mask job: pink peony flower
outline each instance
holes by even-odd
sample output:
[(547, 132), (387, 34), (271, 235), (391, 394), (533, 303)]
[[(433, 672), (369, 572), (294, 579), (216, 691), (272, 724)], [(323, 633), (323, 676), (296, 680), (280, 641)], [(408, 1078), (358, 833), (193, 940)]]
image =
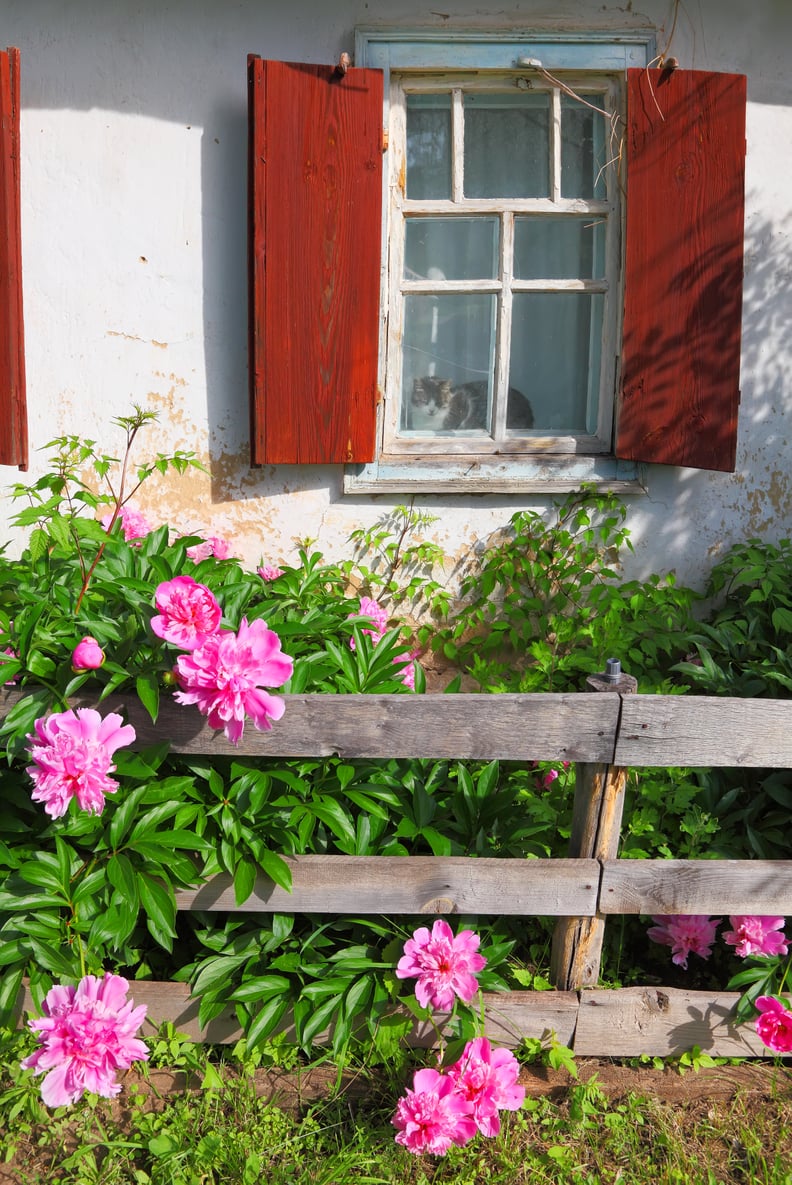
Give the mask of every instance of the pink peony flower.
[[(0, 652), (0, 679), (2, 676), (2, 665), (6, 660), (3, 656), (13, 659), (18, 659), (19, 655), (13, 648), (5, 647)], [(18, 673), (11, 678), (6, 680), (5, 681), (5, 686), (13, 685), (18, 681), (19, 675)]]
[(772, 997), (760, 996), (755, 1002), (757, 1008), (760, 1013), (756, 1021), (756, 1030), (763, 1043), (771, 1049), (779, 1053), (792, 1053), (792, 1012), (778, 1000)]
[(116, 1096), (121, 1088), (115, 1080), (116, 1071), (129, 1069), (135, 1060), (148, 1060), (146, 1045), (134, 1035), (147, 1014), (145, 1004), (135, 1008), (132, 1000), (127, 1001), (128, 982), (123, 978), (106, 972), (101, 980), (92, 975), (85, 976), (76, 987), (57, 985), (49, 991), (43, 1004), (44, 1017), (29, 1021), (29, 1026), (37, 1035), (43, 1046), (21, 1061), (22, 1069), (33, 1069), (36, 1074), (47, 1072), (41, 1087), (42, 1099), (47, 1106), (64, 1106), (75, 1102), (87, 1091), (108, 1098)]
[(232, 557), (231, 543), (221, 537), (211, 536), (200, 543), (186, 549), (186, 555), (195, 562), (199, 562), (212, 556), (219, 560), (224, 560)]
[(406, 652), (400, 655), (395, 656), (393, 661), (407, 664), (398, 672), (402, 683), (411, 690), (415, 691), (415, 660), (418, 652)]
[(31, 756), (35, 764), (26, 770), (36, 786), (32, 794), (33, 801), (45, 803), (45, 812), (55, 819), (64, 815), (72, 798), (76, 798), (81, 809), (100, 814), (104, 807), (105, 795), (115, 793), (119, 784), (108, 775), (116, 769), (111, 759), (116, 749), (132, 743), (136, 734), (132, 725), (124, 725), (120, 715), (111, 712), (104, 720), (98, 711), (87, 707), (49, 715), (35, 721), (36, 736), (28, 736)]
[(525, 1088), (518, 1084), (519, 1064), (511, 1051), (501, 1048), (493, 1049), (486, 1038), (481, 1037), (468, 1042), (461, 1057), (448, 1071), (457, 1091), (471, 1104), (473, 1117), (479, 1130), (486, 1136), (491, 1137), (497, 1135), (500, 1129), (499, 1110), (517, 1110), (522, 1106), (525, 1096)]
[(486, 959), (478, 953), (479, 936), (470, 930), (463, 930), (455, 937), (446, 921), (439, 919), (434, 922), (431, 933), (426, 927), (419, 927), (405, 944), (403, 957), (399, 961), (396, 971), (397, 978), (417, 977), (415, 994), (421, 1006), (444, 1010), (452, 1009), (455, 995), (468, 1004), (474, 997), (479, 987), (474, 976), (486, 965)]
[[(121, 524), (125, 540), (133, 544), (150, 533), (154, 529), (142, 513), (128, 506), (122, 506), (116, 519), (121, 522)], [(101, 525), (108, 531), (113, 518), (112, 512), (101, 518)]]
[(209, 589), (189, 576), (180, 576), (160, 584), (155, 593), (155, 604), (161, 613), (151, 619), (151, 628), (157, 636), (185, 650), (193, 650), (219, 629), (222, 612), (217, 600)]
[(85, 636), (76, 647), (72, 654), (72, 670), (76, 672), (96, 669), (102, 666), (105, 660), (105, 653), (93, 637)]
[(542, 788), (548, 789), (559, 776), (557, 769), (551, 769), (542, 777)]
[(412, 1086), (398, 1102), (392, 1124), (399, 1129), (395, 1140), (413, 1153), (419, 1155), (426, 1152), (443, 1156), (453, 1144), (462, 1146), (476, 1135), (476, 1123), (472, 1116), (470, 1102), (456, 1091), (453, 1080), (430, 1067), (416, 1072)]
[(698, 915), (668, 915), (651, 917), (655, 925), (647, 931), (648, 937), (654, 942), (672, 947), (672, 962), (686, 969), (688, 958), (691, 952), (703, 958), (709, 958), (720, 920)]
[(726, 943), (735, 947), (735, 954), (741, 957), (746, 957), (753, 954), (764, 955), (786, 955), (788, 951), (788, 944), (782, 929), (785, 921), (784, 917), (738, 915), (729, 917), (732, 929), (723, 933), (722, 937)]
[(271, 582), (283, 575), (283, 571), (278, 565), (267, 563), (257, 567), (257, 574), (266, 582)]
[[(365, 616), (372, 620), (374, 628), (363, 627), (362, 632), (371, 636), (375, 645), (384, 635), (387, 631), (388, 617), (387, 611), (379, 605), (377, 601), (368, 597), (361, 597), (358, 613), (348, 615), (350, 617)], [(349, 643), (351, 650), (355, 650), (354, 638), (350, 638)]]
[(237, 744), (243, 733), (245, 714), (249, 715), (258, 729), (266, 730), (271, 728), (270, 720), (280, 720), (285, 708), (283, 700), (260, 689), (280, 686), (290, 678), (293, 670), (293, 660), (282, 652), (278, 636), (259, 619), (249, 624), (243, 618), (238, 632), (222, 630), (210, 636), (189, 655), (182, 655), (177, 659), (176, 673), (181, 689), (174, 694), (178, 702), (197, 705), (200, 712), (207, 716), (211, 728), (224, 730), (229, 740)]

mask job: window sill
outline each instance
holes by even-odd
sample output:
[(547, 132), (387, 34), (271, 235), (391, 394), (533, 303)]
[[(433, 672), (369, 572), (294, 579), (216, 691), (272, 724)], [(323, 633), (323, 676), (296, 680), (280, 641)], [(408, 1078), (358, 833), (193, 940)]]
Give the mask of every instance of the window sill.
[(426, 493), (481, 494), (561, 493), (579, 489), (584, 482), (606, 491), (642, 493), (645, 489), (641, 465), (610, 456), (585, 456), (563, 457), (555, 456), (521, 461), (498, 459), (474, 461), (464, 460), (439, 465), (430, 461), (373, 462), (367, 465), (346, 467), (344, 478), (344, 493)]

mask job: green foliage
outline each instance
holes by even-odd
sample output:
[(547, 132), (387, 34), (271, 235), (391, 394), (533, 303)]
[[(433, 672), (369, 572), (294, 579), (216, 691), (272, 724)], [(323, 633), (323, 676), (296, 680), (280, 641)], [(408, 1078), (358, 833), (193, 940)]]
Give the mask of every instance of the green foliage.
[(587, 675), (603, 669), (606, 657), (620, 657), (624, 669), (641, 677), (641, 691), (671, 690), (667, 675), (674, 660), (685, 653), (685, 643), (694, 623), (691, 615), (694, 593), (676, 586), (671, 573), (663, 580), (653, 575), (646, 583), (619, 580), (618, 552), (631, 547), (625, 521), (626, 508), (612, 495), (587, 489), (555, 503), (550, 521), (532, 510), (513, 514), (507, 529), (489, 541), (462, 585), (462, 601), (447, 628), (438, 632), (434, 645), (475, 679), (485, 691), (581, 691)]
[[(115, 521), (146, 479), (194, 464), (189, 454), (160, 455), (132, 470), (131, 452), (137, 433), (154, 417), (140, 409), (116, 422), (127, 438), (120, 461), (96, 450), (94, 442), (68, 436), (50, 443), (51, 470), (30, 486), (17, 485), (13, 496), (28, 503), (15, 520), (30, 531), (30, 543), (18, 560), (0, 556), (0, 651), (7, 650), (2, 673), (23, 692), (0, 726), (8, 764), (0, 770), (0, 1012), (8, 1017), (25, 975), (37, 1005), (55, 980), (75, 980), (87, 972), (117, 971), (131, 978), (193, 978), (204, 1021), (230, 1004), (247, 1025), (250, 1045), (266, 1040), (304, 985), (297, 1031), (307, 1046), (330, 1017), (337, 1021), (336, 1049), (348, 1043), (353, 1023), (375, 994), (379, 1004), (394, 996), (374, 980), (382, 960), (371, 943), (392, 933), (372, 924), (342, 927), (335, 939), (304, 923), (291, 941), (295, 918), (275, 914), (268, 927), (247, 934), (243, 914), (237, 920), (177, 914), (175, 893), (221, 871), (232, 876), (236, 903), (243, 906), (261, 873), (288, 892), (292, 878), (283, 853), (331, 850), (361, 852), (401, 846), (400, 828), (430, 845), (434, 835), (429, 816), (416, 820), (408, 786), (393, 769), (358, 772), (342, 762), (278, 763), (272, 768), (227, 760), (189, 760), (169, 755), (167, 742), (135, 752), (123, 748), (115, 755), (117, 790), (98, 817), (72, 808), (54, 821), (31, 798), (25, 763), (35, 721), (50, 711), (66, 709), (79, 692), (99, 704), (114, 691), (137, 696), (154, 721), (162, 698), (172, 692), (174, 651), (150, 630), (157, 585), (185, 573), (209, 587), (222, 606), (224, 629), (261, 618), (277, 631), (295, 666), (288, 692), (404, 692), (405, 643), (398, 622), (375, 646), (344, 571), (305, 546), (275, 581), (266, 582), (234, 560), (191, 560), (186, 551), (200, 536), (173, 538), (166, 524), (129, 543)], [(85, 634), (95, 638), (107, 654), (97, 670), (74, 672), (71, 652)], [(330, 961), (342, 941), (368, 954), (337, 969)], [(328, 993), (321, 980), (331, 968), (338, 991)], [(105, 508), (111, 517), (107, 530), (94, 517)], [(390, 820), (389, 808), (395, 798), (403, 809)]]
[(350, 534), (349, 541), (354, 544), (354, 558), (342, 566), (352, 582), (366, 594), (395, 609), (410, 606), (416, 614), (427, 611), (435, 617), (445, 617), (451, 604), (451, 593), (445, 584), (436, 578), (435, 573), (445, 571), (446, 558), (441, 548), (429, 539), (413, 537), (437, 521), (437, 516), (416, 510), (412, 501), (409, 506), (397, 505), (370, 528), (358, 528)]
[[(16, 485), (17, 524), (30, 534), (20, 559), (0, 558), (0, 642), (4, 676), (23, 692), (0, 726), (8, 763), (0, 769), (0, 1013), (9, 1016), (25, 975), (38, 1003), (54, 981), (109, 969), (133, 978), (174, 978), (190, 983), (204, 1024), (230, 1009), (244, 1028), (246, 1058), (289, 1059), (277, 1032), (288, 1014), (296, 1047), (308, 1053), (321, 1038), (342, 1059), (352, 1044), (366, 1045), (373, 1063), (397, 1063), (411, 1024), (411, 990), (392, 974), (402, 943), (421, 920), (272, 915), (254, 924), (247, 914), (177, 913), (176, 893), (221, 872), (231, 878), (236, 906), (244, 907), (262, 873), (288, 893), (292, 883), (286, 856), (307, 854), (539, 857), (567, 855), (574, 784), (574, 768), (446, 761), (246, 760), (174, 756), (166, 743), (116, 754), (118, 788), (98, 818), (72, 809), (56, 821), (31, 802), (25, 766), (36, 719), (83, 696), (98, 704), (114, 691), (138, 698), (153, 720), (172, 689), (174, 651), (149, 628), (158, 584), (187, 573), (211, 589), (222, 606), (224, 629), (260, 618), (276, 631), (295, 665), (287, 693), (401, 693), (409, 648), (431, 644), (485, 691), (578, 691), (612, 654), (638, 679), (641, 692), (695, 690), (733, 694), (785, 694), (792, 625), (789, 545), (746, 544), (715, 569), (709, 594), (717, 609), (708, 623), (693, 621), (694, 595), (668, 578), (624, 582), (619, 577), (619, 553), (630, 546), (623, 507), (613, 495), (587, 490), (556, 503), (549, 517), (522, 511), (469, 562), (460, 600), (452, 607), (445, 579), (451, 565), (439, 546), (425, 536), (435, 519), (411, 506), (398, 506), (376, 524), (353, 533), (354, 559), (331, 564), (306, 540), (276, 580), (265, 581), (233, 559), (193, 561), (186, 552), (201, 536), (173, 537), (166, 523), (130, 544), (116, 520), (144, 481), (197, 464), (181, 451), (132, 466), (132, 446), (153, 415), (139, 409), (116, 422), (126, 439), (120, 460), (71, 435), (51, 442), (51, 470), (30, 486)], [(783, 856), (792, 785), (784, 771), (644, 771), (628, 785), (622, 855), (642, 857)], [(546, 989), (550, 922), (458, 919), (480, 930), (488, 963), (482, 987)], [(636, 976), (646, 936), (635, 921), (608, 928), (605, 973), (618, 982)], [(74, 673), (70, 653), (85, 634), (95, 637), (108, 655), (102, 668)], [(390, 614), (387, 633), (375, 640), (360, 609), (360, 594), (376, 597)], [(460, 1009), (448, 1031), (453, 1043), (474, 1033), (474, 1018)], [(746, 978), (750, 1000), (784, 975)], [(111, 516), (108, 531), (96, 519), (104, 510)], [(547, 1055), (566, 1065), (560, 1045)]]
[(690, 637), (692, 654), (674, 667), (699, 694), (738, 696), (748, 698), (767, 697), (786, 698), (792, 691), (792, 543), (789, 539), (773, 544), (754, 539), (735, 546), (711, 572), (706, 593), (712, 608), (707, 620)]

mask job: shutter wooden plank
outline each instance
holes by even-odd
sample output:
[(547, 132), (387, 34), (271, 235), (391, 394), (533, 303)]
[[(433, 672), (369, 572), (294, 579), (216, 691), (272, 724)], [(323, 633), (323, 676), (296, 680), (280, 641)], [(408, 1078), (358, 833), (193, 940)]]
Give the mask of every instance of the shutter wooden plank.
[(725, 766), (792, 768), (792, 701), (694, 696), (636, 696), (624, 697), (615, 764), (634, 767)]
[(20, 197), (20, 148), (19, 125), (20, 101), (20, 54), (18, 49), (10, 48), (0, 54), (0, 464), (13, 465), (26, 470), (28, 462), (28, 448), (22, 298)]
[(722, 993), (694, 992), (681, 989), (636, 987), (616, 990), (587, 990), (582, 992), (574, 1041), (575, 1056), (635, 1057), (645, 1054), (652, 1056), (676, 1056), (697, 1046), (710, 1055), (736, 1057), (775, 1056), (760, 1040), (752, 1022), (734, 1025), (733, 1010), (739, 998), (739, 993)]
[(262, 464), (370, 462), (375, 454), (381, 237), (383, 80), (381, 71), (351, 68), (343, 77), (332, 67), (268, 61), (249, 58), (249, 230), (251, 463)]
[[(134, 693), (110, 696), (102, 703), (102, 712), (118, 711), (136, 728), (136, 748), (169, 738), (172, 752), (225, 754), (240, 757), (340, 756), (345, 758), (412, 757), (481, 760), (559, 760), (607, 762), (613, 754), (619, 708), (619, 696), (547, 694), (460, 695), (285, 695), (285, 715), (268, 732), (259, 732), (248, 722), (239, 746), (232, 745), (222, 733), (214, 733), (197, 710), (163, 697), (155, 725)], [(6, 715), (25, 692), (5, 687), (0, 690), (0, 718)], [(96, 707), (96, 693), (69, 697), (71, 707)]]
[[(571, 859), (511, 859), (455, 857), (350, 857), (339, 855), (310, 855), (285, 858), (294, 878), (291, 894), (266, 877), (259, 877), (250, 896), (240, 908), (246, 912), (295, 912), (345, 914), (467, 914), (529, 916), (593, 916), (598, 902), (600, 865), (597, 860)], [(179, 910), (232, 911), (236, 909), (232, 878), (220, 873), (195, 890), (179, 890), (175, 896)]]
[(604, 862), (600, 902), (600, 911), (604, 914), (655, 914), (792, 916), (792, 861), (718, 860), (620, 860)]
[(627, 197), (625, 287), (621, 388), (616, 454), (619, 458), (718, 470), (735, 471), (743, 269), (746, 78), (742, 75), (676, 70), (627, 70)]

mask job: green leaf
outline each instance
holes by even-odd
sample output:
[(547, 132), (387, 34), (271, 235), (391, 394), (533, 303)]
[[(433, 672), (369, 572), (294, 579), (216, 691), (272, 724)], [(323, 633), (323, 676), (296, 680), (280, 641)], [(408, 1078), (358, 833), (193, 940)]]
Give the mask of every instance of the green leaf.
[(306, 1048), (310, 1045), (315, 1037), (329, 1024), (331, 1019), (340, 1009), (342, 997), (334, 994), (317, 1008), (302, 1027), (302, 1031), (299, 1035), (301, 1044)]
[(264, 1004), (261, 1009), (257, 1011), (246, 1032), (247, 1043), (249, 1048), (254, 1048), (265, 1040), (273, 1032), (283, 1016), (288, 1006), (288, 999), (280, 999), (274, 996)]
[(136, 786), (117, 808), (114, 813), (110, 824), (109, 835), (110, 846), (115, 849), (119, 847), (130, 828), (136, 811), (146, 791), (146, 786)]
[(230, 998), (235, 1001), (248, 1004), (266, 1000), (275, 995), (283, 995), (289, 992), (291, 987), (291, 982), (287, 977), (278, 975), (266, 975), (243, 981), (241, 985), (235, 990)]
[(131, 862), (127, 856), (121, 852), (111, 856), (107, 864), (107, 877), (113, 887), (126, 899), (134, 903), (137, 910), (138, 896), (138, 882)]
[(352, 821), (339, 802), (329, 797), (323, 797), (312, 801), (310, 808), (314, 815), (327, 825), (333, 833), (343, 840), (354, 845), (355, 841), (355, 831)]
[(64, 947), (62, 953), (51, 945), (31, 937), (30, 944), (37, 966), (53, 973), (56, 977), (68, 979), (79, 978), (81, 969), (77, 950)]
[(249, 954), (223, 955), (207, 959), (202, 965), (201, 970), (192, 984), (192, 996), (200, 996), (211, 991), (224, 984), (230, 987), (233, 974), (237, 969), (249, 960)]
[(235, 903), (238, 909), (249, 898), (254, 889), (257, 871), (256, 866), (251, 860), (245, 857), (240, 857), (234, 871), (234, 881)]
[(10, 964), (26, 958), (30, 949), (26, 939), (16, 939), (0, 943), (0, 966), (6, 966)]
[(0, 1024), (11, 1024), (15, 1018), (16, 1006), (21, 990), (25, 967), (25, 963), (21, 962), (17, 966), (6, 969), (0, 979)]
[(258, 860), (264, 873), (280, 887), (291, 894), (292, 888), (292, 875), (291, 868), (281, 856), (273, 852), (263, 852), (258, 853)]
[(172, 940), (175, 936), (175, 901), (171, 892), (166, 889), (162, 883), (145, 873), (140, 873), (138, 877), (138, 888), (141, 905), (147, 916), (147, 926), (154, 939), (167, 950), (172, 950)]
[(141, 702), (148, 712), (153, 722), (156, 722), (159, 708), (160, 690), (158, 679), (154, 673), (147, 673), (137, 676), (136, 681), (136, 690)]

